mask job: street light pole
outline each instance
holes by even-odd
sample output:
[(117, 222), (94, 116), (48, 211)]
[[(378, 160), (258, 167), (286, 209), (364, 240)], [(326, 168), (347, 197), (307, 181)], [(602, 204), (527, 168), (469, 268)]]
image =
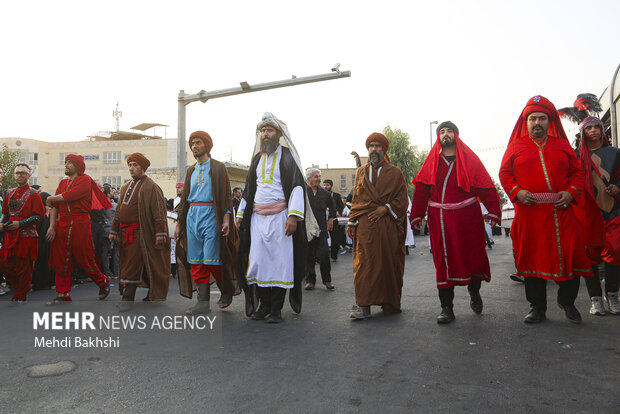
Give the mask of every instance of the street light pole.
[(430, 123), (429, 121), (430, 143), (430, 148), (434, 147), (433, 146), (433, 136), (432, 125), (434, 124), (438, 124), (438, 121), (431, 121)]
[(196, 101), (207, 102), (206, 100), (242, 94), (298, 85), (317, 82), (345, 78), (351, 76), (351, 71), (339, 71), (339, 63), (332, 68), (332, 73), (323, 74), (304, 77), (296, 77), (294, 76), (290, 79), (251, 85), (244, 81), (237, 87), (209, 92), (202, 90), (198, 93), (189, 95), (180, 90), (178, 97), (178, 126), (177, 149), (178, 165), (177, 177), (179, 182), (184, 180), (185, 172), (187, 166), (185, 140), (186, 105)]

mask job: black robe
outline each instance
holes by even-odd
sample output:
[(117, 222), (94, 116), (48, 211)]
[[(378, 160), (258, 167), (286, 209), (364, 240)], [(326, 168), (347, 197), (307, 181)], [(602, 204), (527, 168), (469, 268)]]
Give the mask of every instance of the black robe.
[[(248, 285), (246, 276), (248, 265), (251, 240), (250, 233), (250, 226), (254, 204), (254, 199), (257, 189), (257, 179), (256, 170), (262, 154), (258, 153), (253, 159), (248, 172), (243, 197), (246, 201), (246, 205), (242, 221), (239, 228), (240, 243), (238, 261), (240, 278), (246, 298), (246, 313), (249, 317), (257, 307), (258, 303), (256, 294), (255, 285)], [(293, 310), (297, 313), (301, 313), (302, 295), (302, 283), (306, 273), (306, 261), (308, 245), (304, 220), (298, 221), (296, 231), (293, 235), (294, 257), (294, 287), (289, 290), (289, 302)], [(298, 185), (305, 189), (306, 182), (288, 148), (283, 147), (279, 165), (282, 185), (285, 198), (288, 202), (293, 189)], [(307, 192), (303, 191), (305, 200)]]

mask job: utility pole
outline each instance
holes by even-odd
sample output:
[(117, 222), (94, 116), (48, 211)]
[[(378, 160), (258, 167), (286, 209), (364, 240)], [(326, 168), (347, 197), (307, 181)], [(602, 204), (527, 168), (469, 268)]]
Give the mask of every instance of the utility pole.
[(323, 74), (304, 77), (299, 77), (294, 76), (290, 79), (264, 83), (254, 85), (250, 85), (245, 81), (240, 83), (239, 87), (225, 89), (209, 92), (202, 90), (198, 93), (189, 95), (185, 94), (184, 90), (179, 90), (178, 101), (178, 121), (177, 156), (178, 162), (177, 181), (183, 181), (185, 178), (185, 172), (187, 167), (185, 138), (186, 134), (186, 106), (193, 102), (200, 101), (206, 104), (207, 100), (248, 93), (293, 86), (304, 84), (344, 78), (352, 76), (350, 71), (339, 71), (339, 64), (335, 64), (332, 68), (332, 73)]

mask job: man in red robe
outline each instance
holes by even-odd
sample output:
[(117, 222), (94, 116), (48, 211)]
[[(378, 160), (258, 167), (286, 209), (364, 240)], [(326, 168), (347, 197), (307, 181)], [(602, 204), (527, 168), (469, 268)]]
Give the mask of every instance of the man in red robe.
[(38, 236), (36, 227), (43, 219), (45, 212), (40, 194), (28, 184), (32, 169), (26, 164), (20, 163), (15, 166), (15, 177), (18, 187), (8, 191), (7, 195), (4, 199), (2, 207), (2, 221), (0, 225), (0, 232), (4, 233), (2, 245), (0, 249), (0, 272), (14, 288), (14, 294), (9, 306), (15, 306), (25, 303), (31, 283), (34, 263), (38, 254)]
[(79, 267), (100, 287), (98, 299), (102, 300), (106, 298), (110, 292), (109, 283), (109, 278), (102, 273), (96, 260), (91, 231), (90, 213), (91, 209), (111, 208), (110, 202), (90, 176), (84, 174), (85, 170), (84, 158), (79, 155), (70, 154), (65, 157), (65, 173), (68, 177), (60, 181), (55, 195), (47, 198), (46, 204), (51, 207), (50, 216), (50, 226), (46, 235), (46, 240), (52, 243), (50, 255), (50, 267), (56, 272), (55, 283), (57, 296), (49, 305), (71, 301), (71, 277), (74, 267)]
[[(482, 280), (489, 282), (491, 277), (490, 267), (485, 248), (486, 241), (484, 219), (493, 225), (500, 223), (501, 217), (500, 200), (493, 182), (479, 158), (460, 140), (458, 127), (448, 120), (437, 127), (437, 140), (419, 172), (413, 181), (415, 188), (410, 217), (412, 226), (419, 230), (428, 208), (428, 224), (433, 257), (436, 269), (437, 286), (442, 309), (436, 323), (444, 324), (452, 322), (455, 318), (453, 310), (454, 287), (467, 285), (470, 296), (470, 306), (477, 315), (482, 313), (483, 303), (479, 292)], [(489, 213), (483, 218), (478, 198), (486, 207)]]
[(531, 308), (524, 321), (528, 323), (538, 323), (546, 319), (546, 280), (552, 280), (559, 284), (557, 302), (571, 322), (581, 323), (581, 315), (573, 304), (579, 289), (579, 276), (591, 276), (590, 262), (586, 254), (585, 243), (580, 234), (580, 224), (576, 214), (577, 204), (584, 187), (584, 173), (562, 127), (557, 110), (551, 102), (542, 96), (535, 96), (529, 100), (517, 121), (502, 161), (499, 176), (502, 185), (515, 206), (515, 217), (511, 229), (517, 274), (525, 278), (525, 292)]

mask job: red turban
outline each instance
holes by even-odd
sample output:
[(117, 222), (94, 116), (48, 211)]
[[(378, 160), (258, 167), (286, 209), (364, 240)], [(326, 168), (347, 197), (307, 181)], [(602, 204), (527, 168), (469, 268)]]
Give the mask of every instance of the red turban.
[(189, 139), (189, 145), (191, 149), (192, 140), (195, 139), (201, 139), (205, 145), (207, 150), (207, 153), (210, 157), (210, 152), (213, 146), (213, 142), (212, 139), (208, 133), (203, 131), (196, 131), (192, 133), (191, 132)]
[(534, 112), (543, 112), (549, 116), (550, 123), (548, 131), (547, 130), (549, 136), (553, 136), (568, 140), (568, 139), (562, 126), (559, 115), (554, 105), (546, 98), (540, 95), (536, 95), (528, 101), (519, 118), (514, 128), (509, 142), (521, 137), (528, 135), (527, 122), (528, 115)]
[(145, 171), (146, 171), (150, 165), (151, 163), (143, 154), (136, 152), (128, 156), (127, 161), (127, 165), (131, 162), (135, 162), (141, 166), (144, 172)]
[(80, 175), (84, 174), (86, 166), (85, 167), (85, 162), (83, 156), (75, 154), (70, 154), (65, 157), (65, 162), (69, 161), (76, 167), (78, 175)]

